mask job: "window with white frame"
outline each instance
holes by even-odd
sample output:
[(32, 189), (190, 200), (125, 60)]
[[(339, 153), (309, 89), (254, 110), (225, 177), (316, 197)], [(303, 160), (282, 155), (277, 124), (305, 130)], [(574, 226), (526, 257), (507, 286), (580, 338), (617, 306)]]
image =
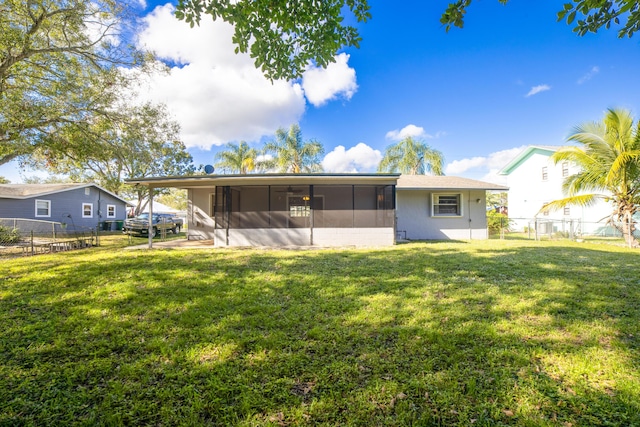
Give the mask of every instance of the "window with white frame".
[(89, 203), (83, 203), (82, 206), (82, 217), (85, 218), (92, 218), (93, 216), (93, 204)]
[(112, 205), (108, 204), (107, 207), (107, 218), (115, 218), (116, 216), (116, 205)]
[(563, 210), (563, 212), (565, 216), (569, 216), (570, 214), (570, 208), (569, 206), (565, 206)]
[(51, 201), (49, 200), (36, 200), (35, 203), (35, 216), (38, 217), (51, 217)]
[(543, 168), (542, 166), (542, 179), (543, 181), (547, 181), (548, 179), (548, 167), (544, 166)]
[(433, 194), (432, 199), (432, 216), (447, 217), (457, 217), (462, 216), (462, 196), (459, 192), (455, 194)]
[(569, 166), (568, 162), (563, 162), (561, 166), (562, 166), (562, 177), (568, 177), (569, 175)]

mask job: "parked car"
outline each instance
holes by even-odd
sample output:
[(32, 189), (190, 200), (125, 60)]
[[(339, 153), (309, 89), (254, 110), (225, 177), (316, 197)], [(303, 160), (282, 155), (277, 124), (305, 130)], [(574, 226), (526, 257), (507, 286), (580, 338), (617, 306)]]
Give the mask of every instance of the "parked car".
[[(175, 234), (179, 233), (183, 225), (183, 220), (175, 215), (168, 213), (154, 213), (152, 217), (152, 237), (154, 237), (160, 233), (170, 231)], [(148, 235), (149, 229), (149, 213), (142, 213), (136, 217), (125, 220), (123, 227), (123, 233), (142, 235)]]

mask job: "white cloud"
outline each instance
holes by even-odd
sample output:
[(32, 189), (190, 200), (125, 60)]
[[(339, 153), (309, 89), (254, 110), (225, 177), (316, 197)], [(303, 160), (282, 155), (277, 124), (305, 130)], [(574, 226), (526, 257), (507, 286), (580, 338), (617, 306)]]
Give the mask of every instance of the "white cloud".
[(336, 56), (336, 62), (328, 65), (326, 69), (313, 66), (308, 68), (303, 75), (302, 86), (305, 95), (309, 102), (317, 107), (324, 105), (329, 101), (340, 97), (349, 100), (355, 93), (358, 87), (356, 83), (356, 74), (354, 69), (348, 66), (349, 55), (342, 53)]
[(475, 157), (456, 160), (446, 165), (445, 170), (445, 174), (462, 176), (466, 174), (473, 175), (474, 180), (477, 175), (482, 175), (481, 180), (501, 184), (506, 182), (506, 178), (497, 174), (502, 169), (526, 147), (522, 146), (492, 153), (485, 157)]
[(332, 151), (326, 155), (322, 162), (322, 166), (326, 172), (343, 173), (368, 172), (375, 171), (382, 157), (380, 150), (375, 150), (363, 143), (358, 143), (356, 146), (346, 150), (344, 146), (338, 146)]
[(543, 85), (538, 85), (531, 88), (531, 89), (525, 96), (525, 97), (529, 97), (545, 91), (551, 90), (551, 86), (550, 86), (546, 84), (541, 84)]
[(579, 79), (578, 78), (577, 84), (580, 85), (586, 82), (592, 78), (599, 73), (600, 70), (598, 66), (594, 66), (584, 75)]
[(398, 129), (387, 132), (386, 137), (387, 139), (399, 141), (407, 137), (421, 138), (422, 137), (431, 137), (425, 133), (424, 128), (411, 124), (410, 124), (399, 130)]
[(231, 141), (245, 140), (256, 141), (265, 135), (273, 134), (277, 128), (288, 126), (299, 121), (306, 109), (305, 90), (310, 101), (317, 105), (339, 96), (349, 99), (356, 90), (354, 70), (347, 66), (348, 55), (338, 55), (336, 64), (326, 70), (309, 69), (303, 80), (307, 86), (304, 91), (300, 83), (281, 81), (269, 82), (255, 66), (253, 61), (247, 54), (235, 54), (231, 40), (233, 32), (232, 26), (219, 20), (202, 19), (200, 25), (192, 28), (184, 22), (176, 19), (173, 14), (175, 8), (170, 4), (157, 7), (142, 20), (145, 27), (139, 34), (139, 45), (154, 51), (159, 58), (171, 66), (169, 72), (150, 77), (137, 96), (146, 100), (166, 103), (175, 119), (180, 123), (182, 130), (182, 139), (188, 147), (200, 147), (205, 149)]

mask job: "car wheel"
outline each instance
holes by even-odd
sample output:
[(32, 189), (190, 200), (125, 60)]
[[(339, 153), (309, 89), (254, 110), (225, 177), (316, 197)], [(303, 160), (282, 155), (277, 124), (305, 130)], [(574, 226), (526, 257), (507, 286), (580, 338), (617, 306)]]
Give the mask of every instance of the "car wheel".
[(180, 225), (176, 225), (173, 230), (173, 233), (176, 234), (180, 233), (181, 228)]
[(157, 228), (153, 227), (155, 228), (152, 228), (151, 237), (154, 238), (157, 236)]

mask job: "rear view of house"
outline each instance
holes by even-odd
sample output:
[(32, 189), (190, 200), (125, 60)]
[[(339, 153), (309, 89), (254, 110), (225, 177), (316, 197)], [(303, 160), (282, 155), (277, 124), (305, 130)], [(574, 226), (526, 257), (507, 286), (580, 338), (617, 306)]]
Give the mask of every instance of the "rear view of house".
[(188, 189), (188, 239), (214, 240), (214, 246), (387, 246), (396, 243), (397, 238), (415, 240), (438, 239), (487, 239), (485, 199), (487, 190), (506, 190), (506, 187), (463, 178), (434, 176), (407, 176), (395, 174), (243, 174), (145, 178), (127, 182), (153, 188), (172, 187)]

